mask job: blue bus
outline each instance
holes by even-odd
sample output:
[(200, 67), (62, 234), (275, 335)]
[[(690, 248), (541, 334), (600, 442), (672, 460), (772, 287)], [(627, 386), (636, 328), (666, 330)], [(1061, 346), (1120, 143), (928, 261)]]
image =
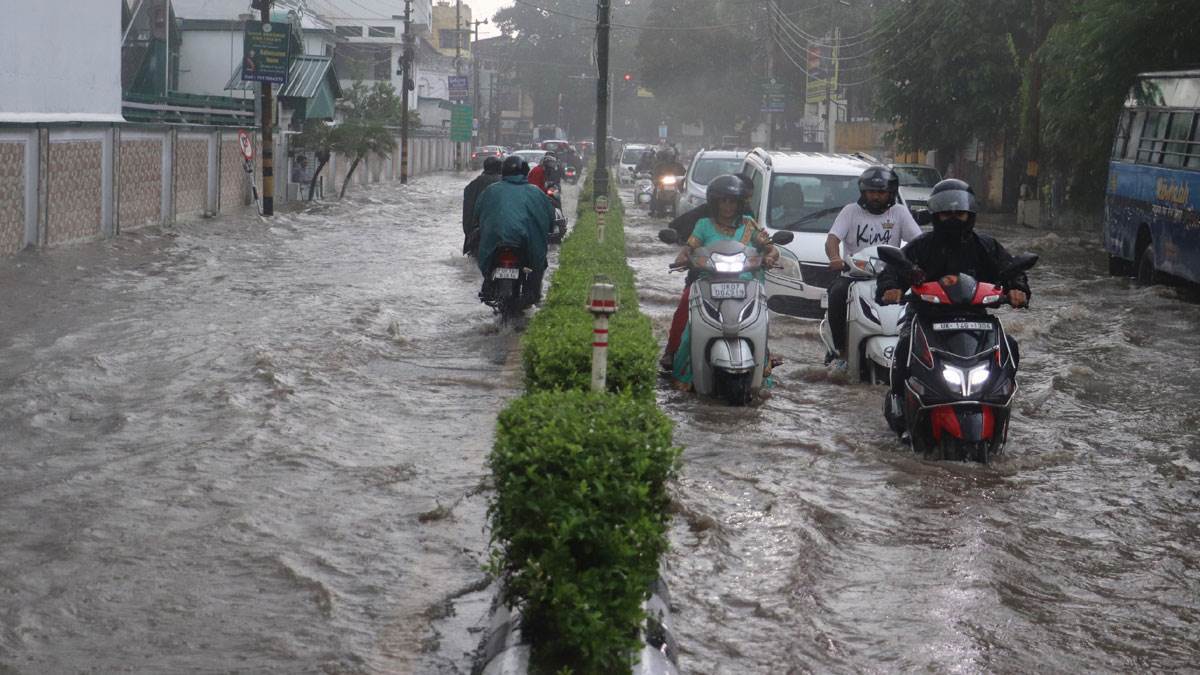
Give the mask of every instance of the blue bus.
[(1200, 70), (1146, 73), (1138, 76), (1119, 119), (1110, 164), (1105, 203), (1104, 239), (1111, 274), (1132, 275), (1145, 285), (1157, 282), (1163, 273), (1200, 283)]

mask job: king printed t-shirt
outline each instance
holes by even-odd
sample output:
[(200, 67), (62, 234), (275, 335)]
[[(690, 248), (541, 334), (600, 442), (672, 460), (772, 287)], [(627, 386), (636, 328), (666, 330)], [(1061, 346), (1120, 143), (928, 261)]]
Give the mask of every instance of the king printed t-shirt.
[(876, 216), (854, 202), (844, 207), (835, 220), (829, 232), (840, 240), (847, 256), (852, 256), (864, 248), (876, 245), (887, 245), (899, 247), (919, 236), (922, 232), (905, 205), (896, 204), (883, 213)]

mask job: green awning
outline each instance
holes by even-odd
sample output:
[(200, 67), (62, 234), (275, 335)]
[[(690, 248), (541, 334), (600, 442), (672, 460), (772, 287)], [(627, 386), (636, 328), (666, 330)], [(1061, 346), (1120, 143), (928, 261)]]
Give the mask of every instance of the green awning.
[[(321, 88), (322, 83), (328, 81), (332, 90), (325, 95), (334, 99), (341, 98), (342, 92), (336, 77), (331, 76), (332, 68), (332, 57), (308, 55), (291, 56), (288, 80), (275, 94), (280, 97), (289, 97), (309, 99), (315, 97)], [(240, 64), (224, 89), (237, 91), (242, 90), (252, 91), (257, 90), (257, 82), (243, 81), (241, 78), (242, 72)]]

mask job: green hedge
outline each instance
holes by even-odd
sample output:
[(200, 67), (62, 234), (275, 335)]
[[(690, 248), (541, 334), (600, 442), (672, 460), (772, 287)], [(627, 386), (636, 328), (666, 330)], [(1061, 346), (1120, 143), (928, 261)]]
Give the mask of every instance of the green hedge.
[[(590, 389), (593, 318), (583, 309), (596, 274), (606, 275), (618, 288), (620, 308), (610, 321), (607, 386), (611, 392), (627, 391), (638, 397), (653, 398), (656, 381), (658, 346), (653, 336), (650, 319), (638, 311), (634, 272), (626, 265), (624, 235), (622, 228), (623, 211), (619, 197), (610, 196), (610, 210), (606, 218), (605, 242), (596, 242), (597, 217), (590, 204), (582, 199), (574, 227), (563, 243), (556, 272), (542, 307), (529, 323), (523, 342), (523, 360), (526, 388), (531, 391), (550, 390)], [(584, 190), (590, 194), (592, 180), (587, 180)]]
[[(657, 349), (649, 319), (639, 312), (633, 271), (626, 265), (620, 199), (611, 194), (604, 244), (596, 242), (596, 218), (591, 206), (592, 180), (585, 182), (576, 224), (562, 245), (558, 266), (542, 307), (532, 319), (522, 342), (527, 394), (511, 403), (499, 417), (496, 443), (488, 460), (496, 491), (489, 505), (492, 533), (491, 572), (503, 581), (506, 602), (523, 610), (523, 634), (532, 646), (534, 672), (627, 673), (639, 644), (638, 632), (645, 618), (641, 607), (658, 572), (658, 558), (667, 546), (668, 499), (665, 486), (675, 469), (679, 451), (671, 445), (671, 423), (657, 408), (654, 397)], [(584, 307), (595, 274), (604, 274), (619, 287), (620, 309), (610, 322), (608, 392), (590, 393), (592, 317)]]
[(638, 630), (644, 618), (641, 606), (658, 572), (658, 559), (667, 547), (668, 497), (666, 487), (678, 455), (671, 443), (671, 423), (652, 403), (624, 395), (573, 391), (532, 393), (516, 400), (500, 415), (497, 439), (489, 461), (497, 490), (489, 511), (494, 542), (490, 570), (503, 581), (507, 601), (523, 608), (523, 632), (533, 645), (534, 672), (627, 673), (639, 645)]

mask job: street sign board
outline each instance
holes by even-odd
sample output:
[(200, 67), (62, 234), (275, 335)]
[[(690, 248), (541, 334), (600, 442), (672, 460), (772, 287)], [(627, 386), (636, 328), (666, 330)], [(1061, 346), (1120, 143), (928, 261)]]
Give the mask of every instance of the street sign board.
[(594, 205), (594, 209), (597, 214), (604, 214), (608, 212), (609, 208), (609, 202), (607, 196), (599, 196), (595, 198)]
[(451, 75), (447, 77), (448, 85), (448, 97), (452, 100), (464, 100), (469, 97), (470, 91), (468, 76)]
[(239, 130), (238, 135), (238, 141), (240, 149), (246, 161), (252, 161), (254, 156), (254, 148), (251, 136), (246, 130)]
[(451, 115), (451, 142), (467, 142), (471, 140), (473, 121), (473, 110), (472, 106), (466, 105), (455, 105), (452, 110)]
[(244, 48), (241, 80), (272, 83), (281, 85), (287, 82), (290, 52), (290, 24), (281, 22), (247, 22), (244, 35)]
[(772, 113), (785, 112), (786, 108), (787, 88), (785, 84), (780, 82), (775, 78), (769, 78), (762, 83), (762, 99), (761, 112)]

